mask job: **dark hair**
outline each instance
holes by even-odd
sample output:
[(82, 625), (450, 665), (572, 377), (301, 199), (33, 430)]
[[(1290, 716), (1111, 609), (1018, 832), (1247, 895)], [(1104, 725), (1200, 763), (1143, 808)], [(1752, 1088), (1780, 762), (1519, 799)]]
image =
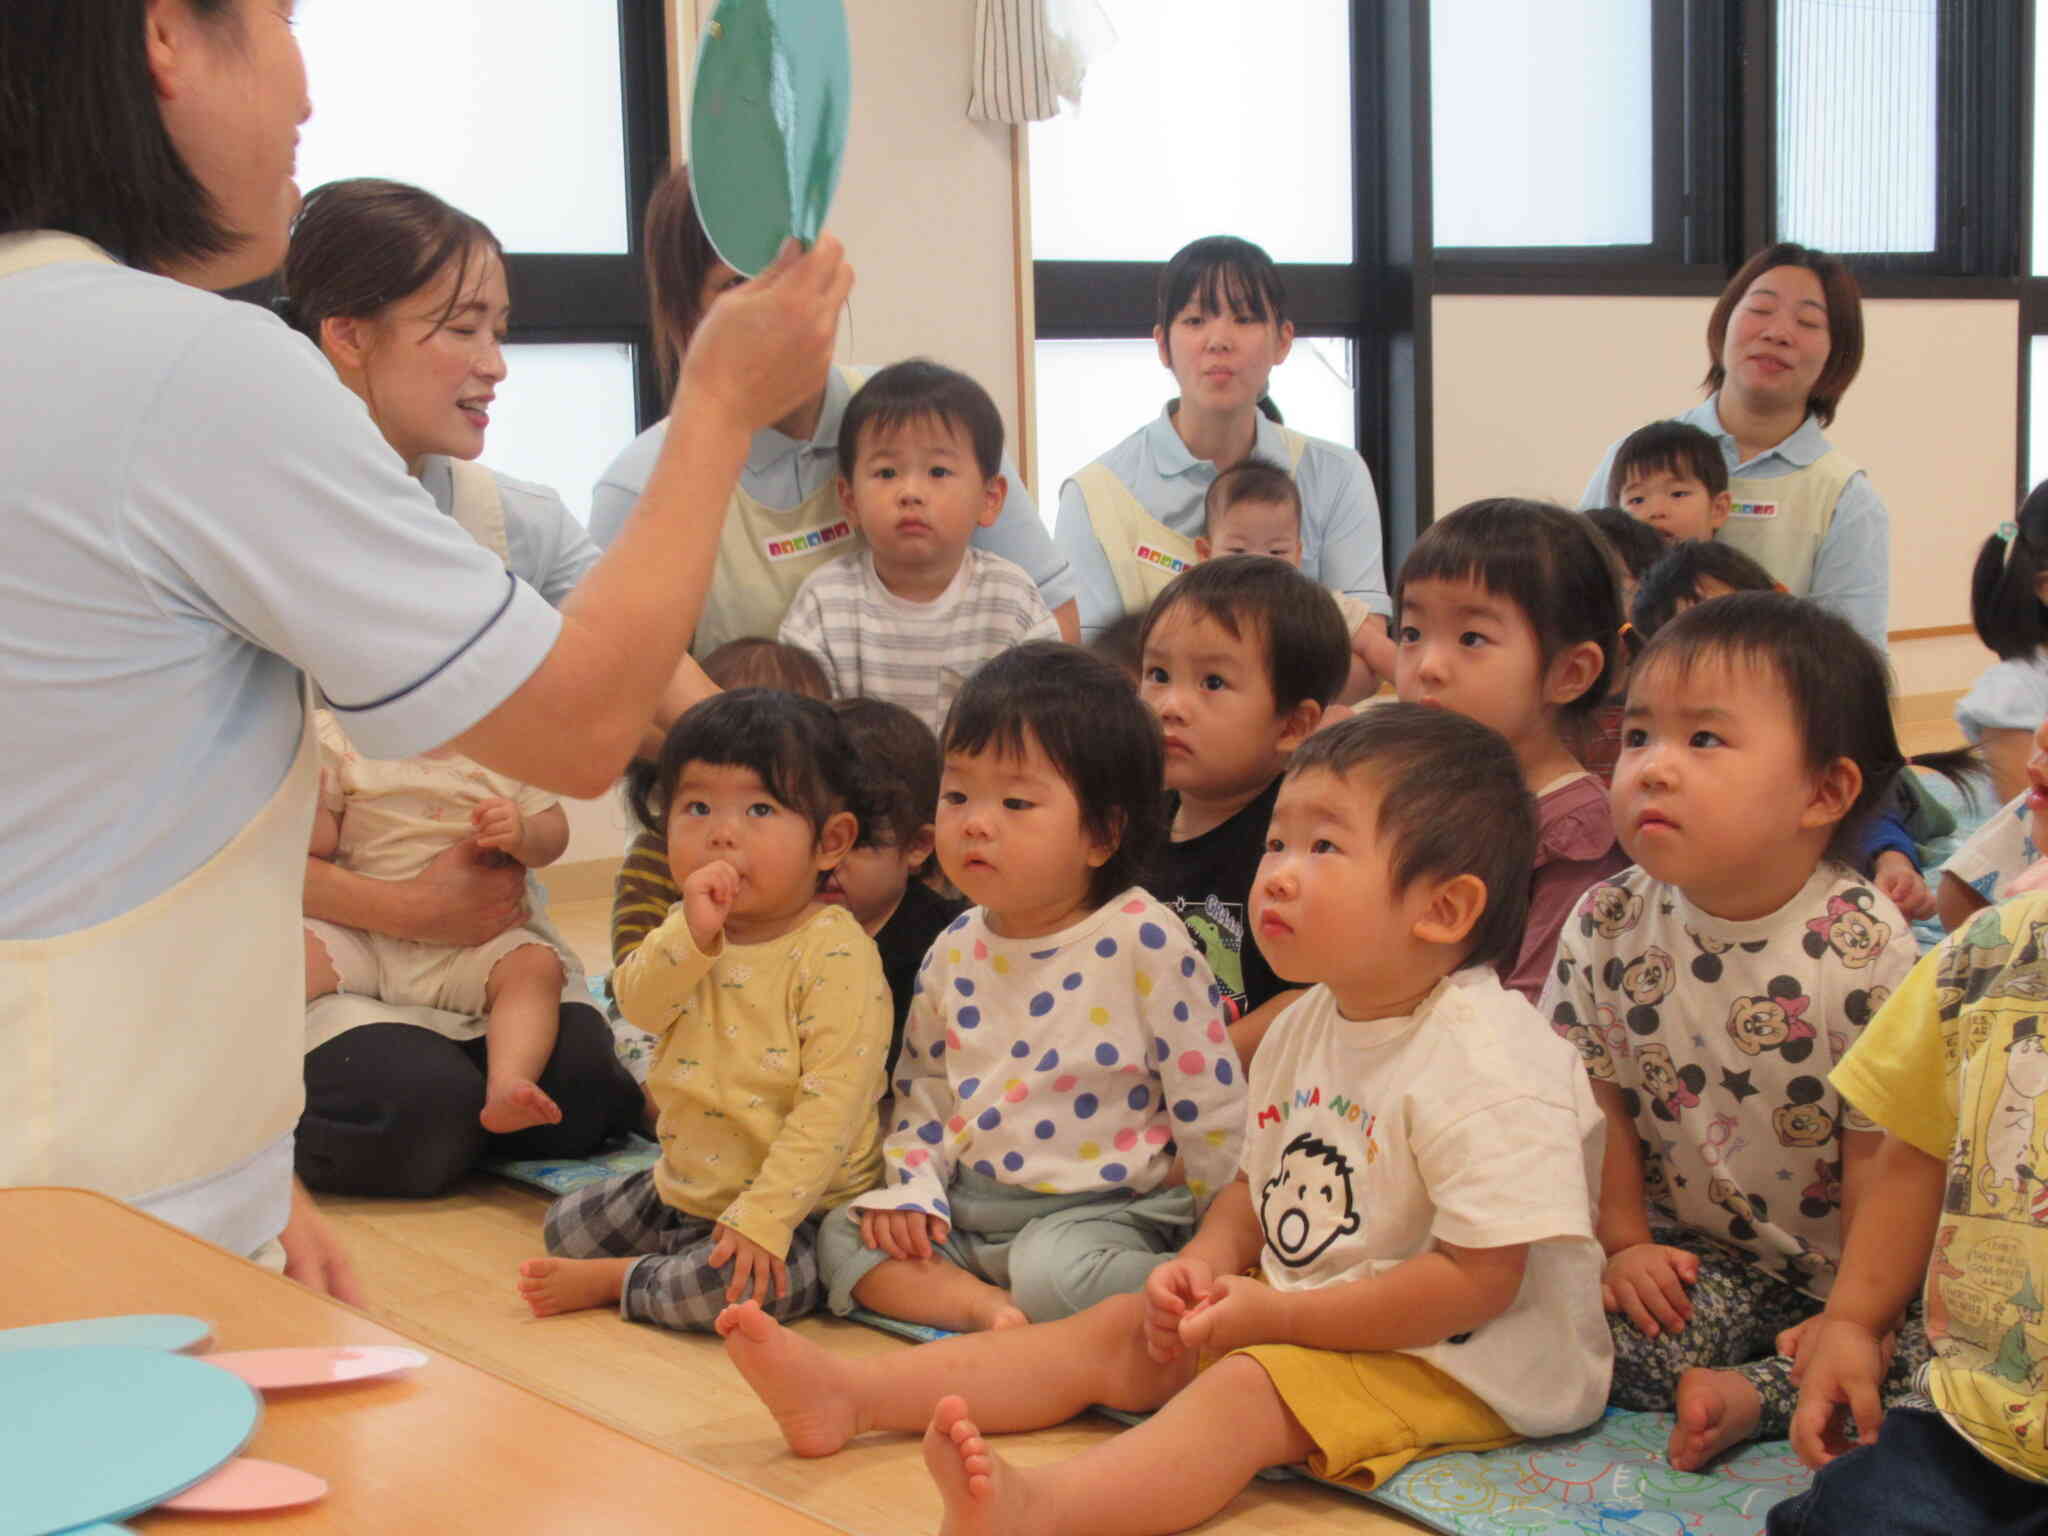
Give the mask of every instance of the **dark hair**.
[(1394, 592), (1397, 620), (1407, 586), (1418, 581), (1469, 581), (1518, 606), (1534, 630), (1544, 670), (1565, 650), (1590, 640), (1602, 651), (1601, 670), (1584, 691), (1558, 708), (1567, 717), (1593, 709), (1605, 698), (1618, 665), (1622, 583), (1617, 558), (1601, 534), (1581, 516), (1551, 503), (1513, 498), (1493, 498), (1468, 503), (1432, 524), (1415, 544), (1402, 566)]
[(1240, 503), (1283, 504), (1290, 507), (1298, 524), (1302, 509), (1300, 494), (1292, 476), (1282, 467), (1267, 460), (1251, 456), (1217, 475), (1204, 495), (1204, 537), (1212, 537), (1215, 520)]
[(1630, 433), (1616, 449), (1607, 490), (1609, 502), (1620, 505), (1622, 488), (1631, 480), (1649, 473), (1664, 472), (1700, 482), (1713, 497), (1729, 490), (1729, 473), (1718, 441), (1699, 427), (1679, 420), (1659, 420)]
[(1985, 645), (2005, 661), (2030, 657), (2048, 638), (2048, 610), (2036, 592), (2040, 578), (2048, 569), (2048, 480), (2033, 488), (2018, 510), (2009, 537), (2001, 530), (1988, 537), (1980, 550), (1972, 573), (1971, 608), (1974, 628)]
[(942, 765), (938, 742), (929, 727), (911, 710), (883, 700), (863, 697), (840, 700), (831, 705), (850, 742), (870, 815), (861, 825), (859, 845), (870, 847), (909, 845), (935, 819)]
[(1767, 672), (1784, 691), (1811, 771), (1819, 772), (1841, 757), (1855, 761), (1863, 776), (1859, 795), (1830, 838), (1826, 856), (1854, 864), (1864, 820), (1886, 794), (1905, 761), (1894, 732), (1887, 662), (1847, 621), (1812, 602), (1780, 592), (1739, 592), (1688, 608), (1660, 630), (1635, 665), (1631, 678), (1631, 696), (1660, 666), (1674, 669), (1680, 681), (1705, 662)]
[(1807, 407), (1824, 428), (1832, 423), (1840, 401), (1860, 369), (1865, 344), (1860, 288), (1849, 268), (1836, 256), (1794, 242), (1780, 242), (1757, 252), (1731, 277), (1710, 314), (1706, 337), (1710, 365), (1702, 385), (1709, 392), (1721, 389), (1727, 376), (1722, 358), (1730, 316), (1751, 285), (1767, 271), (1792, 265), (1813, 272), (1820, 281), (1826, 301), (1830, 340), (1829, 357), (1808, 395)]
[[(166, 130), (147, 53), (144, 0), (18, 0), (0, 7), (0, 234), (56, 228), (94, 241), (136, 269), (155, 271), (232, 252), (247, 236), (226, 224), (212, 195), (193, 173)], [(224, 44), (240, 42), (240, 22), (234, 0), (182, 0), (187, 12), (219, 29)]]
[(1268, 556), (1236, 555), (1216, 558), (1183, 571), (1157, 595), (1146, 614), (1140, 636), (1141, 656), (1162, 618), (1183, 605), (1216, 623), (1235, 640), (1250, 632), (1262, 642), (1276, 716), (1290, 712), (1306, 699), (1325, 706), (1337, 697), (1350, 673), (1350, 638), (1331, 593), (1288, 563)]
[(1156, 290), (1155, 325), (1168, 332), (1179, 313), (1193, 301), (1204, 316), (1228, 310), (1250, 314), (1278, 326), (1288, 322), (1285, 288), (1271, 257), (1259, 246), (1237, 237), (1218, 235), (1193, 240), (1171, 257), (1162, 272)]
[(1484, 724), (1451, 711), (1392, 700), (1314, 733), (1294, 754), (1285, 773), (1289, 780), (1316, 769), (1344, 778), (1363, 771), (1379, 791), (1377, 833), (1389, 853), (1390, 873), (1396, 895), (1419, 879), (1476, 875), (1486, 886), (1486, 904), (1461, 965), (1496, 964), (1515, 959), (1523, 935), (1538, 834), (1535, 805), (1514, 752), (1503, 736)]
[(1088, 898), (1096, 907), (1143, 877), (1164, 841), (1167, 828), (1162, 734), (1156, 719), (1113, 665), (1084, 650), (1055, 641), (1036, 641), (1017, 646), (988, 661), (968, 679), (950, 708), (942, 735), (944, 754), (1023, 756), (1033, 740), (1076, 795), (1083, 825), (1091, 837), (1115, 845), (1110, 858), (1092, 873)]
[(1107, 622), (1087, 644), (1087, 649), (1119, 668), (1134, 686), (1142, 678), (1142, 637), (1147, 614), (1141, 612), (1121, 614)]
[(865, 827), (869, 815), (851, 744), (838, 718), (825, 702), (776, 689), (745, 688), (712, 696), (696, 704), (673, 724), (655, 761), (636, 760), (627, 771), (627, 806), (643, 828), (660, 835), (666, 831), (668, 802), (686, 767), (693, 762), (743, 768), (756, 773), (771, 796), (806, 819), (816, 835), (831, 816), (846, 809)]
[(1770, 592), (1782, 590), (1763, 567), (1738, 549), (1717, 541), (1687, 541), (1666, 547), (1666, 553), (1639, 579), (1629, 618), (1639, 649), (1685, 608), (1703, 601), (1701, 582), (1710, 578), (1738, 592)]
[(764, 688), (777, 689), (828, 702), (833, 696), (830, 680), (817, 656), (807, 649), (763, 637), (741, 637), (715, 648), (701, 663), (702, 670), (719, 689)]
[(720, 260), (695, 211), (689, 166), (680, 163), (654, 187), (643, 216), (643, 267), (656, 357), (666, 393), (672, 398), (684, 352), (702, 316), (700, 298), (704, 282)]
[(307, 193), (295, 218), (280, 281), (279, 313), (294, 327), (318, 342), (322, 321), (337, 317), (369, 317), (429, 286), (452, 265), (456, 283), (436, 328), (446, 325), (465, 299), (472, 262), (484, 251), (504, 260), (499, 240), (485, 224), (421, 188), (390, 180), (358, 178), (326, 183)]
[(837, 453), (840, 474), (852, 479), (863, 429), (885, 430), (918, 420), (935, 420), (960, 430), (968, 437), (983, 479), (992, 479), (1001, 472), (1004, 432), (1000, 413), (986, 390), (968, 375), (924, 359), (911, 359), (882, 368), (867, 379), (849, 400), (839, 427)]
[(1663, 557), (1671, 546), (1647, 523), (1633, 517), (1620, 507), (1591, 508), (1583, 514), (1600, 533), (1619, 560), (1632, 581), (1638, 580)]

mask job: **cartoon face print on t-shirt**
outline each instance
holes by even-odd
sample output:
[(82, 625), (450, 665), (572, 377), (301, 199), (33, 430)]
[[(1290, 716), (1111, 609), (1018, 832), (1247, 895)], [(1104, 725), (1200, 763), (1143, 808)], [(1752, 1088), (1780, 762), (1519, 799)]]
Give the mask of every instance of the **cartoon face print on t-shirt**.
[(1874, 914), (1875, 899), (1870, 891), (1860, 887), (1838, 892), (1829, 898), (1825, 914), (1807, 921), (1808, 934), (1803, 944), (1808, 954), (1817, 959), (1830, 951), (1849, 969), (1860, 969), (1873, 963), (1891, 941), (1892, 927)]
[(1361, 1222), (1352, 1187), (1353, 1166), (1337, 1149), (1306, 1131), (1293, 1138), (1284, 1149), (1276, 1173), (1261, 1189), (1259, 1213), (1266, 1244), (1285, 1266), (1300, 1269), (1316, 1260), (1337, 1238), (1358, 1231)]
[(1763, 995), (1738, 996), (1731, 1006), (1726, 1029), (1736, 1048), (1753, 1057), (1775, 1049), (1789, 1062), (1802, 1062), (1813, 1050), (1816, 1031), (1806, 1016), (1812, 999), (1804, 995), (1796, 979), (1780, 975), (1769, 982)]
[(1657, 1007), (1674, 989), (1677, 978), (1671, 956), (1663, 949), (1653, 945), (1633, 959), (1625, 961), (1618, 957), (1609, 960), (1603, 970), (1602, 981), (1609, 989), (1621, 991), (1631, 1004), (1625, 1016), (1628, 1028), (1638, 1034), (1652, 1034), (1659, 1026)]

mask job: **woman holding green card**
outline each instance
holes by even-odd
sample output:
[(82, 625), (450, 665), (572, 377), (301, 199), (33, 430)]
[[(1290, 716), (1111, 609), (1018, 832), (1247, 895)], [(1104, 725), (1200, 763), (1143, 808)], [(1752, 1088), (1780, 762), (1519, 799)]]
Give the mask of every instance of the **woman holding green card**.
[(0, 1045), (18, 1112), (0, 1123), (0, 1184), (66, 1184), (105, 1190), (238, 1253), (274, 1255), (309, 1284), (351, 1296), (349, 1265), (291, 1172), (304, 1043), (300, 894), (315, 786), (307, 684), (315, 680), (365, 747), (396, 757), (452, 742), (492, 769), (566, 794), (597, 794), (628, 760), (695, 627), (715, 558), (716, 527), (755, 430), (816, 395), (851, 274), (835, 241), (788, 259), (705, 320), (680, 366), (684, 403), (631, 523), (558, 612), (437, 511), (325, 360), (270, 313), (213, 296), (276, 269), (297, 198), (292, 176), (299, 127), (311, 110), (289, 0), (11, 0), (0, 14), (0, 413), (0, 517), (11, 551), (0, 585), (0, 711), (11, 724), (0, 795)]

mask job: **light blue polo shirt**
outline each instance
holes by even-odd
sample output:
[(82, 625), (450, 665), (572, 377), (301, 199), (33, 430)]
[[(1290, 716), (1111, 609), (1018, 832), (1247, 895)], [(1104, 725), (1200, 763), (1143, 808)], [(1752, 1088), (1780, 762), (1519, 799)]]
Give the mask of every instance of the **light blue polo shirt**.
[[(1358, 453), (1331, 441), (1310, 437), (1293, 475), (1302, 501), (1302, 572), (1320, 584), (1357, 597), (1379, 615), (1393, 612), (1385, 575), (1379, 507), (1370, 473)], [(1219, 473), (1212, 461), (1195, 458), (1174, 427), (1169, 408), (1098, 459), (1161, 524), (1192, 541), (1204, 531), (1204, 495)], [(1078, 584), (1079, 616), (1084, 637), (1091, 637), (1125, 612), (1114, 574), (1089, 518), (1082, 493), (1071, 478), (1062, 485), (1054, 542), (1071, 564)], [(1258, 417), (1253, 455), (1282, 466), (1288, 464), (1289, 450), (1282, 428), (1261, 413)]]
[[(829, 370), (819, 422), (808, 440), (798, 441), (771, 427), (754, 433), (739, 484), (744, 493), (771, 509), (792, 509), (837, 477), (839, 428), (852, 392), (839, 368)], [(1021, 566), (1031, 577), (1048, 607), (1056, 609), (1077, 594), (1066, 557), (1057, 551), (1008, 452), (1000, 462), (1007, 484), (1006, 501), (995, 525), (974, 530), (971, 544)], [(598, 545), (608, 549), (639, 499), (659, 457), (667, 428), (666, 418), (650, 427), (625, 447), (593, 488), (589, 532)], [(773, 636), (784, 615), (763, 614), (741, 627), (741, 632)], [(714, 585), (707, 602), (716, 606), (721, 595)]]
[[(600, 560), (602, 553), (554, 489), (491, 470), (504, 510), (508, 569), (539, 592), (552, 607), (558, 608), (584, 576)], [(422, 460), (418, 479), (443, 515), (454, 517), (454, 474), (451, 459), (436, 455)]]
[[(1807, 595), (1848, 622), (1884, 655), (1888, 644), (1889, 578), (1889, 518), (1887, 508), (1860, 469), (1843, 487), (1829, 528), (1817, 552)], [(1832, 449), (1816, 417), (1810, 415), (1786, 440), (1745, 463), (1738, 463), (1736, 441), (1720, 423), (1717, 393), (1674, 419), (1700, 428), (1717, 439), (1732, 477), (1772, 479), (1808, 468)], [(1581, 509), (1610, 505), (1607, 488), (1619, 439), (1607, 451), (1581, 499)]]
[(0, 938), (42, 938), (95, 924), (158, 895), (210, 858), (276, 791), (299, 740), (299, 674), (310, 671), (364, 749), (392, 757), (441, 745), (491, 711), (535, 670), (558, 634), (559, 616), (436, 509), (314, 347), (264, 311), (120, 267), (84, 262), (52, 265), (0, 280), (0, 519), (10, 547), (0, 566), (0, 709), (11, 739), (0, 765)]

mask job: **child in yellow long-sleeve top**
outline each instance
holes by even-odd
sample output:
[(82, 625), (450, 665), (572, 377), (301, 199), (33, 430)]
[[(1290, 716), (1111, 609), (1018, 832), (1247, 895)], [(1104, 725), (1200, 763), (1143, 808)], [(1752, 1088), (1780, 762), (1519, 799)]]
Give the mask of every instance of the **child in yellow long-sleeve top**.
[(658, 1037), (648, 1087), (659, 1109), (660, 1163), (565, 1196), (547, 1215), (547, 1257), (523, 1262), (519, 1287), (537, 1316), (618, 1301), (623, 1317), (683, 1329), (709, 1329), (722, 1306), (749, 1296), (780, 1318), (810, 1312), (822, 1297), (813, 1242), (819, 1216), (876, 1184), (881, 1166), (876, 1111), (891, 1031), (891, 1007), (876, 946), (846, 910), (817, 900), (819, 881), (855, 844), (861, 809), (854, 753), (835, 714), (819, 701), (753, 688), (703, 701), (675, 724), (653, 769), (637, 769), (629, 793), (638, 820), (663, 835), (681, 893), (664, 920), (614, 973), (613, 988), (628, 1019)]

